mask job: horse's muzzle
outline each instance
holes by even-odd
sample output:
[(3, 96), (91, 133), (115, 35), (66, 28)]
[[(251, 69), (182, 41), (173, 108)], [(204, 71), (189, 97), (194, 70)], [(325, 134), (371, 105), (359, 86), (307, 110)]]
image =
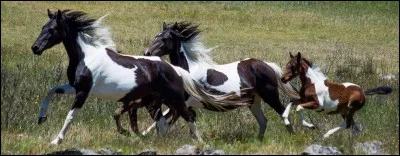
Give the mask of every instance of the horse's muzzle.
[(47, 117), (39, 117), (38, 122), (39, 125), (46, 121), (47, 119)]
[(38, 50), (40, 49), (39, 46), (38, 46), (35, 45), (31, 47), (32, 50), (35, 55), (41, 55), (42, 51)]

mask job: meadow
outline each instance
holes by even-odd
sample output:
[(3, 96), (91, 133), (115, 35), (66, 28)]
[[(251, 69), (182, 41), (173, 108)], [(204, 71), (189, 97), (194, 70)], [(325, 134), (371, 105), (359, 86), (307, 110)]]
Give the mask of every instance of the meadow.
[[(304, 113), (307, 120), (315, 124), (319, 129), (313, 130), (301, 126), (295, 109), (291, 109), (291, 118), (296, 134), (290, 135), (286, 130), (282, 120), (267, 104), (263, 103), (262, 108), (268, 120), (268, 125), (264, 140), (257, 140), (258, 124), (247, 107), (223, 113), (218, 113), (200, 109), (196, 110), (198, 124), (204, 140), (212, 147), (223, 150), (228, 154), (300, 154), (309, 144), (319, 144), (338, 147), (344, 154), (363, 154), (363, 152), (352, 147), (353, 143), (375, 140), (383, 141), (383, 152), (399, 155), (399, 2), (5, 2), (1, 1), (1, 154), (43, 154), (62, 149), (77, 147), (91, 149), (109, 147), (115, 150), (121, 149), (124, 154), (135, 154), (148, 149), (155, 149), (161, 154), (174, 154), (175, 150), (185, 144), (198, 144), (190, 137), (188, 125), (181, 119), (171, 128), (165, 137), (158, 137), (155, 130), (143, 139), (133, 134), (128, 137), (117, 133), (112, 114), (120, 103), (93, 98), (88, 99), (70, 128), (62, 144), (55, 147), (49, 144), (59, 131), (72, 104), (74, 95), (56, 96), (49, 105), (48, 120), (41, 125), (37, 124), (39, 105), (52, 86), (67, 82), (66, 71), (68, 63), (68, 57), (62, 44), (47, 50), (40, 56), (35, 56), (30, 49), (48, 19), (47, 10), (68, 9), (88, 12), (90, 17), (98, 18), (108, 13), (104, 25), (110, 27), (113, 39), (119, 50), (132, 55), (141, 55), (161, 29), (163, 22), (189, 21), (200, 25), (202, 39), (207, 47), (217, 47), (212, 54), (215, 62), (222, 64), (248, 58), (255, 58), (270, 62), (274, 62), (283, 67), (289, 59), (289, 52), (295, 53), (300, 52), (307, 58), (320, 67), (329, 79), (336, 82), (353, 82), (366, 89), (389, 85), (393, 90), (392, 94), (368, 96), (366, 106), (355, 115), (355, 120), (362, 131), (358, 137), (353, 137), (350, 130), (339, 131), (326, 140), (322, 139), (323, 134), (328, 130), (341, 124), (343, 118), (318, 113), (308, 110)], [(138, 113), (139, 128), (143, 130), (153, 122), (145, 109), (140, 109)], [(124, 114), (122, 124), (128, 129), (128, 116)], [(394, 79), (388, 80), (382, 79), (380, 75), (395, 75)], [(285, 105), (289, 102), (287, 97), (281, 95), (281, 100)], [(294, 82), (299, 89), (299, 79)]]

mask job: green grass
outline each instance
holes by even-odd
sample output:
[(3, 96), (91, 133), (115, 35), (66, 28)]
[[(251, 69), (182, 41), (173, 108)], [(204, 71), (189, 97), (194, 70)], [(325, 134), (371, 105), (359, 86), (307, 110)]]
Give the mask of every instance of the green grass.
[[(311, 120), (321, 129), (311, 130), (300, 126), (297, 115), (293, 109), (290, 114), (297, 134), (291, 135), (285, 130), (283, 122), (269, 106), (263, 105), (264, 112), (269, 121), (264, 140), (257, 141), (258, 124), (247, 108), (243, 108), (223, 113), (217, 113), (204, 110), (197, 110), (197, 120), (204, 140), (213, 147), (224, 150), (228, 154), (299, 154), (304, 148), (313, 143), (334, 146), (346, 154), (364, 154), (351, 146), (351, 141), (363, 142), (373, 140), (382, 140), (384, 152), (399, 155), (399, 88), (399, 2), (393, 2), (1, 2), (1, 148), (1, 154), (43, 154), (59, 149), (78, 147), (89, 149), (97, 149), (105, 147), (122, 150), (124, 154), (135, 154), (147, 149), (155, 149), (164, 154), (173, 154), (177, 148), (185, 144), (197, 144), (190, 137), (188, 127), (181, 118), (162, 139), (153, 132), (143, 139), (135, 136), (126, 137), (117, 133), (112, 116), (113, 112), (121, 104), (94, 98), (88, 99), (82, 110), (70, 128), (63, 143), (57, 147), (50, 146), (49, 142), (59, 131), (72, 104), (73, 96), (56, 96), (50, 105), (47, 122), (42, 125), (37, 125), (37, 119), (39, 104), (52, 86), (67, 82), (66, 71), (68, 59), (63, 46), (58, 45), (46, 51), (39, 57), (33, 55), (30, 49), (48, 18), (46, 9), (68, 9), (84, 11), (97, 18), (111, 12), (105, 21), (105, 25), (109, 26), (118, 49), (133, 55), (141, 55), (155, 36), (161, 30), (162, 22), (191, 21), (201, 26), (203, 41), (207, 47), (219, 46), (213, 53), (214, 60), (222, 64), (250, 57), (277, 63), (282, 67), (289, 59), (288, 52), (300, 52), (320, 67), (331, 80), (338, 82), (353, 82), (366, 89), (384, 85), (393, 86), (394, 92), (388, 95), (377, 95), (368, 97), (366, 106), (356, 114), (355, 121), (363, 127), (360, 135), (352, 141), (350, 130), (339, 131), (325, 141), (321, 139), (326, 131), (341, 124), (342, 120), (339, 116), (330, 116), (310, 111), (305, 112), (306, 120)], [(139, 126), (142, 130), (152, 122), (146, 110), (139, 109)], [(395, 74), (396, 80), (385, 81), (379, 78), (379, 74)], [(124, 126), (128, 128), (127, 115), (122, 117)], [(287, 103), (287, 97), (281, 97), (282, 102)]]

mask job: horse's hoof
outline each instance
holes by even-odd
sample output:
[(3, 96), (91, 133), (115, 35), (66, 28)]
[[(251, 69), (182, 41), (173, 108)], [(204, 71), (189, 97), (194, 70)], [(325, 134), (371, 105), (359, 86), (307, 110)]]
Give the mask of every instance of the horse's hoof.
[(286, 125), (286, 128), (290, 134), (295, 134), (293, 127), (290, 125)]
[(57, 146), (62, 142), (62, 139), (59, 139), (57, 138), (53, 140), (50, 144), (50, 145)]
[(45, 117), (39, 117), (38, 122), (39, 125), (46, 121), (47, 119), (46, 115)]

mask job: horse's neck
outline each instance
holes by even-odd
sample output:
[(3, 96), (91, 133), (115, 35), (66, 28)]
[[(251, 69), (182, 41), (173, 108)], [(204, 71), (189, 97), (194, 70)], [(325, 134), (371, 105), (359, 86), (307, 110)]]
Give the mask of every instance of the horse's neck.
[(324, 81), (324, 79), (321, 79), (318, 75), (313, 69), (309, 67), (310, 68), (308, 68), (306, 73), (301, 75), (300, 77), (302, 84), (302, 86), (307, 87), (309, 85), (317, 83), (320, 83)]
[(82, 51), (80, 46), (78, 44), (76, 38), (77, 38), (77, 34), (71, 33), (66, 33), (69, 34), (63, 42), (63, 44), (67, 52), (67, 54), (69, 58), (69, 63), (68, 67), (67, 72), (68, 79), (70, 84), (73, 85), (75, 79), (75, 75), (76, 69), (79, 63), (84, 57), (84, 55)]

